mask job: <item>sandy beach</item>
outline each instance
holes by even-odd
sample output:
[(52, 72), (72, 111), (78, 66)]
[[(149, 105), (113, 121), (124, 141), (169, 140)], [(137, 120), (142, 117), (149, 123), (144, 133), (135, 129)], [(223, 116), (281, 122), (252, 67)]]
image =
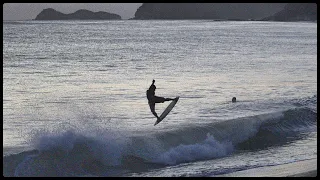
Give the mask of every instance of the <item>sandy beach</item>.
[(312, 159), (310, 160), (306, 160), (292, 163), (274, 166), (256, 168), (252, 169), (234, 172), (232, 173), (215, 176), (216, 177), (316, 177), (317, 175), (317, 159)]

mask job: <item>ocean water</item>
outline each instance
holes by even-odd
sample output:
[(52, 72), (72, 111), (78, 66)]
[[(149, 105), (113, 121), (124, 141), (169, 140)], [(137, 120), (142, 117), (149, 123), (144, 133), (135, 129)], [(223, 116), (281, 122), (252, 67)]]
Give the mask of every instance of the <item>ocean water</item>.
[[(251, 168), (282, 164), (309, 159), (317, 159), (317, 22), (263, 22), (190, 20), (180, 21), (148, 21), (123, 20), (119, 21), (3, 21), (3, 176), (213, 176)], [(154, 78), (157, 87), (156, 95), (173, 98), (180, 95), (178, 103), (162, 122), (154, 126), (156, 119), (150, 112), (145, 93)], [(159, 115), (170, 102), (155, 105)], [(231, 102), (232, 97), (238, 98), (236, 103)]]

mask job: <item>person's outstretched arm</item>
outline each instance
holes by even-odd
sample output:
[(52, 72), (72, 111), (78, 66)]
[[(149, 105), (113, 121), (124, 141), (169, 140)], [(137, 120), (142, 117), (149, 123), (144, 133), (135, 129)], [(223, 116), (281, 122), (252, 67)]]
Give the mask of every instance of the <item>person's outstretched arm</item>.
[(155, 81), (154, 79), (153, 79), (152, 83), (149, 88), (150, 90), (150, 87), (154, 85)]

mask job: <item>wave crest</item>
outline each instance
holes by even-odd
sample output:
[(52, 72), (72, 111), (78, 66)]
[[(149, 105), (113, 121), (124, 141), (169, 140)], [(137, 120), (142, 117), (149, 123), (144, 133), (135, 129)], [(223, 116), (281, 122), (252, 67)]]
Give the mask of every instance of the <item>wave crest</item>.
[(94, 136), (90, 136), (75, 132), (71, 130), (61, 133), (52, 134), (44, 133), (40, 133), (35, 136), (35, 145), (36, 151), (23, 152), (19, 154), (4, 157), (4, 175), (13, 176), (79, 176), (88, 175), (115, 176), (119, 171), (128, 170), (138, 170), (152, 168), (166, 165), (170, 165), (201, 160), (223, 157), (233, 153), (234, 149), (240, 149), (253, 150), (270, 146), (276, 146), (280, 143), (287, 143), (302, 136), (307, 131), (316, 131), (317, 119), (317, 113), (308, 108), (296, 108), (285, 111), (233, 119), (225, 121), (193, 126), (165, 132), (158, 132), (145, 136), (126, 137), (121, 134), (107, 130), (103, 133), (98, 134)]

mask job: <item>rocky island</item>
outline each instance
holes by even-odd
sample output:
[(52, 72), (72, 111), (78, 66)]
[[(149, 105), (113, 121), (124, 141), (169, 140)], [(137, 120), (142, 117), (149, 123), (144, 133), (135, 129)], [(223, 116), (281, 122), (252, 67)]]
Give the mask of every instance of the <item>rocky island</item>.
[(47, 8), (49, 9), (45, 9), (36, 16), (35, 20), (121, 20), (121, 16), (119, 16), (119, 15), (101, 11), (97, 12), (93, 12), (88, 10), (82, 9), (79, 10), (73, 13), (67, 14), (62, 13), (51, 8)]

